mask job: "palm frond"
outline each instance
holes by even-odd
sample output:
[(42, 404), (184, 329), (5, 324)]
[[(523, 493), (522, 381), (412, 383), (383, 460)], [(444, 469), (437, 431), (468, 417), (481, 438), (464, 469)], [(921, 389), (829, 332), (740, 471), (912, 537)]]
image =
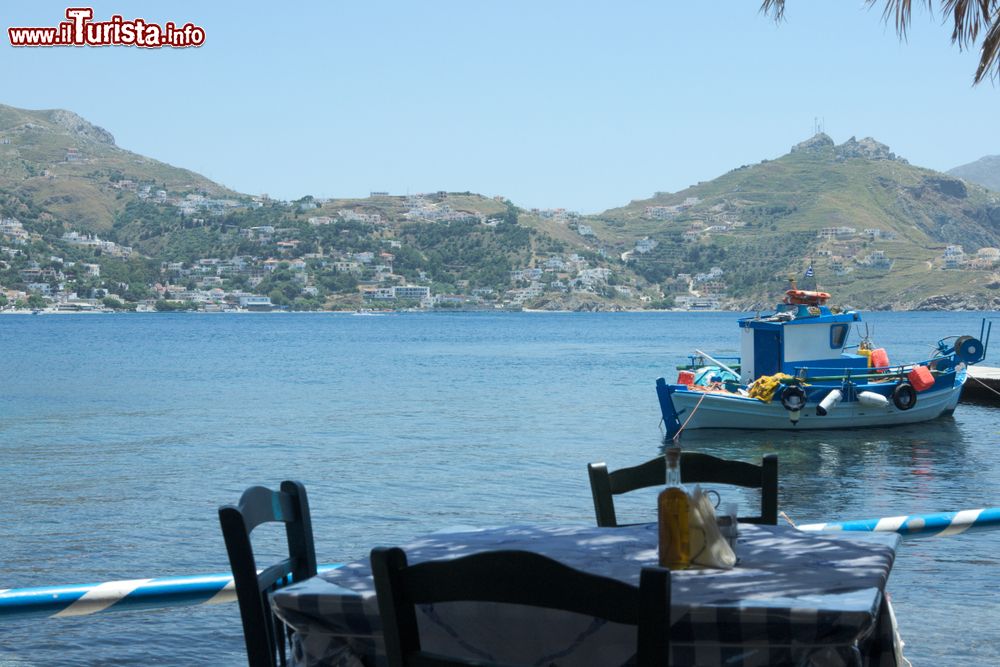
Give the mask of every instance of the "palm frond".
[(784, 20), (785, 4), (784, 0), (763, 0), (759, 12), (767, 15), (771, 15), (775, 22), (779, 23)]
[[(942, 19), (953, 23), (952, 43), (964, 50), (974, 45), (983, 31), (985, 36), (981, 49), (981, 58), (975, 74), (974, 85), (989, 77), (995, 81), (1000, 79), (1000, 0), (939, 0)], [(883, 1), (882, 19), (885, 23), (893, 25), (899, 38), (905, 41), (912, 18), (913, 0), (864, 0), (869, 9)], [(778, 23), (783, 22), (785, 15), (785, 0), (762, 0), (759, 12), (770, 16)], [(934, 12), (934, 0), (923, 0), (929, 11)]]
[(1000, 75), (1000, 3), (994, 9), (989, 28), (984, 39), (981, 51), (981, 59), (974, 78), (974, 85), (979, 83), (988, 75), (995, 81)]
[(992, 0), (943, 0), (942, 7), (942, 17), (952, 16), (954, 24), (952, 42), (957, 44), (961, 50), (974, 43), (981, 29), (990, 24), (991, 5), (995, 4)]
[[(887, 24), (892, 23), (900, 39), (905, 41), (907, 38), (907, 30), (911, 22), (912, 14), (912, 4), (911, 0), (885, 0), (882, 16), (883, 20)], [(879, 2), (879, 0), (865, 0), (866, 5), (870, 8)], [(933, 0), (925, 0), (929, 10), (931, 9)], [(959, 2), (963, 2), (968, 0), (955, 0)]]

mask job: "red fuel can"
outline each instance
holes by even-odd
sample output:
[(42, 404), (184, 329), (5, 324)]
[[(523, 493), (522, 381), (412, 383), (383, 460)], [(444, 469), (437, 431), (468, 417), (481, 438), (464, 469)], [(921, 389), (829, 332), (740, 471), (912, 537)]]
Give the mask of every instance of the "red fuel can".
[(908, 374), (908, 380), (917, 392), (921, 392), (926, 390), (933, 386), (935, 382), (933, 375), (927, 366), (915, 366)]

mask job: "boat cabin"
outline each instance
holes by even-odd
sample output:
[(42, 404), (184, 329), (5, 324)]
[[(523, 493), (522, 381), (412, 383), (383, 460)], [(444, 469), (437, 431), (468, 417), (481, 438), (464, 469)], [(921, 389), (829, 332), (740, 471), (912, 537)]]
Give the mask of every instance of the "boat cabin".
[(844, 352), (852, 324), (861, 320), (860, 314), (854, 311), (834, 314), (826, 305), (786, 304), (780, 304), (774, 314), (740, 319), (741, 337), (741, 382), (747, 384), (764, 375), (772, 375), (780, 372), (795, 376), (801, 368), (821, 369), (865, 369), (869, 365), (867, 356)]

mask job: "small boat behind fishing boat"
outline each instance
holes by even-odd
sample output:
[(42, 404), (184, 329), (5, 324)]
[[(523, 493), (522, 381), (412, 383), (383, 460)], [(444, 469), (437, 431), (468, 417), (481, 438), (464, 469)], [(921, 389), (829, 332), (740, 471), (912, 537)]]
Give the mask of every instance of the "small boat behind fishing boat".
[(850, 428), (915, 423), (953, 413), (967, 375), (967, 366), (985, 359), (991, 325), (984, 320), (978, 337), (960, 336), (938, 340), (933, 358), (893, 366), (885, 350), (873, 347), (866, 336), (853, 352), (846, 347), (850, 329), (862, 320), (857, 311), (835, 312), (826, 306), (828, 293), (790, 289), (772, 314), (739, 319), (741, 358), (728, 363), (699, 352), (691, 366), (681, 369), (676, 383), (669, 385), (663, 377), (656, 380), (657, 392), (667, 438), (675, 438), (681, 430), (710, 428), (799, 430)]

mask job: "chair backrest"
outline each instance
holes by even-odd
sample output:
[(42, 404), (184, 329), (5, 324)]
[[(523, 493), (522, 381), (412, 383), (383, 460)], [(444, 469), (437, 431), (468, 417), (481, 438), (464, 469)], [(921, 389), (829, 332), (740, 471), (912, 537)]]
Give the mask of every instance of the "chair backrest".
[[(317, 568), (308, 500), (304, 486), (296, 481), (283, 481), (278, 492), (262, 486), (249, 487), (242, 495), (237, 505), (226, 505), (219, 508), (219, 517), (237, 594), (250, 667), (272, 667), (277, 664), (285, 665), (284, 625), (273, 616), (269, 601), (270, 592), (292, 581), (301, 581), (317, 574)], [(250, 537), (255, 528), (267, 522), (284, 522), (288, 546), (288, 557), (258, 573)]]
[[(723, 459), (699, 452), (682, 452), (680, 462), (682, 483), (719, 483), (761, 489), (761, 515), (739, 517), (742, 522), (776, 525), (777, 521), (778, 461), (776, 454), (764, 455), (761, 466), (741, 461)], [(618, 525), (614, 504), (614, 496), (647, 487), (665, 485), (666, 465), (662, 455), (639, 465), (610, 472), (604, 462), (588, 464), (588, 470), (598, 527), (613, 527)]]
[(459, 601), (478, 601), (515, 604), (569, 611), (618, 623), (638, 626), (636, 664), (640, 667), (666, 664), (669, 653), (670, 571), (660, 568), (643, 568), (638, 589), (623, 582), (579, 571), (539, 554), (523, 551), (490, 551), (450, 560), (431, 561), (409, 566), (404, 552), (398, 548), (375, 548), (371, 553), (371, 562), (389, 666), (451, 667), (465, 665), (489, 665), (481, 660), (469, 662), (421, 650), (415, 605)]

